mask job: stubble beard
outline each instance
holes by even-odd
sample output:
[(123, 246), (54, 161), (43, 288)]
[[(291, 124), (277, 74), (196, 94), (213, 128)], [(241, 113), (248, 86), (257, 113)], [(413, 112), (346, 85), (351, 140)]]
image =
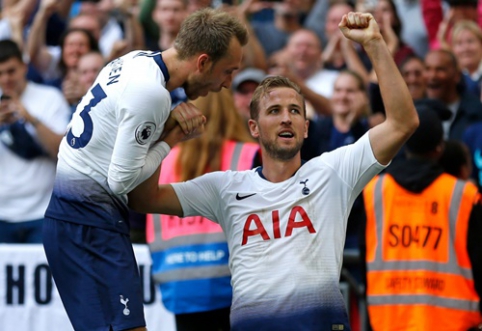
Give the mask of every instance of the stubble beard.
[(187, 97), (190, 100), (194, 100), (201, 96), (201, 92), (208, 86), (205, 82), (199, 81), (195, 81), (185, 82), (182, 87), (183, 87)]
[(287, 161), (295, 157), (300, 150), (303, 144), (303, 141), (299, 141), (292, 147), (283, 148), (278, 145), (275, 141), (266, 139), (260, 139), (260, 142), (264, 147), (267, 153), (270, 157), (274, 159), (283, 161)]

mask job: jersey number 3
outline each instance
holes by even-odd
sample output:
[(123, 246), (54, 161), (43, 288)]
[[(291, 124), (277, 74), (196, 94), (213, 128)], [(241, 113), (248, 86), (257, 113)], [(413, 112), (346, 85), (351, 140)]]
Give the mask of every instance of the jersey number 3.
[(89, 114), (92, 108), (96, 106), (101, 100), (107, 97), (107, 96), (100, 85), (96, 84), (91, 91), (93, 97), (80, 113), (79, 115), (83, 122), (84, 128), (80, 136), (76, 137), (72, 132), (72, 128), (68, 131), (67, 135), (67, 139), (68, 143), (72, 148), (77, 149), (85, 147), (89, 142), (92, 136), (93, 132), (93, 124), (92, 119)]

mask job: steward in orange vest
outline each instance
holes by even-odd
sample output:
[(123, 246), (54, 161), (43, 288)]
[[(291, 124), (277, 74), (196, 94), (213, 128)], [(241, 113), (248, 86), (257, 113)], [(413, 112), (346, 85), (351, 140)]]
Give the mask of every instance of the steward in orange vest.
[(406, 144), (407, 159), (395, 162), (387, 169), (387, 173), (376, 177), (368, 184), (363, 193), (367, 217), (366, 234), (367, 300), (370, 323), (374, 331), (409, 330), (466, 331), (482, 324), (482, 317), (480, 309), (481, 263), (481, 205), (476, 206), (479, 196), (475, 185), (444, 173), (442, 168), (436, 161), (443, 151), (443, 130), (439, 116), (430, 108), (418, 106), (420, 126)]

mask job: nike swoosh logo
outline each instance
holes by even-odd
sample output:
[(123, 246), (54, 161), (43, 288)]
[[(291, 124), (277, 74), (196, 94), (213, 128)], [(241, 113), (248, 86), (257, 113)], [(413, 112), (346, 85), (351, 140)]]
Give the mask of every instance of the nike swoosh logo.
[(256, 193), (250, 194), (244, 196), (240, 196), (239, 193), (236, 196), (236, 200), (242, 200), (250, 197), (256, 195)]

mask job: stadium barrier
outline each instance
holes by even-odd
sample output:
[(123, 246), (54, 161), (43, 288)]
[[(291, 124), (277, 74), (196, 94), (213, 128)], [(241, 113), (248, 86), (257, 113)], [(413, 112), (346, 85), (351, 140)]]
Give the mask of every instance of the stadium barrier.
[[(68, 319), (51, 276), (42, 245), (38, 244), (0, 244), (0, 331), (48, 331), (52, 330), (65, 331), (73, 330)], [(143, 283), (145, 311), (146, 320), (149, 331), (176, 331), (173, 314), (167, 311), (162, 304), (159, 290), (155, 286), (150, 276), (151, 261), (147, 245), (135, 244), (134, 249)], [(355, 294), (360, 310), (359, 326), (354, 325), (352, 329), (363, 331), (367, 329), (366, 306), (363, 297), (363, 287), (351, 276), (346, 267), (359, 264), (359, 252), (355, 250), (345, 250), (340, 286), (348, 308), (350, 305), (351, 292)]]
[[(66, 331), (73, 330), (67, 317), (49, 270), (42, 244), (0, 244), (0, 330), (5, 331)], [(161, 302), (160, 293), (151, 281), (150, 272), (151, 262), (148, 247), (144, 245), (133, 245), (143, 283), (146, 322), (150, 331), (175, 331), (174, 316), (164, 308)]]

